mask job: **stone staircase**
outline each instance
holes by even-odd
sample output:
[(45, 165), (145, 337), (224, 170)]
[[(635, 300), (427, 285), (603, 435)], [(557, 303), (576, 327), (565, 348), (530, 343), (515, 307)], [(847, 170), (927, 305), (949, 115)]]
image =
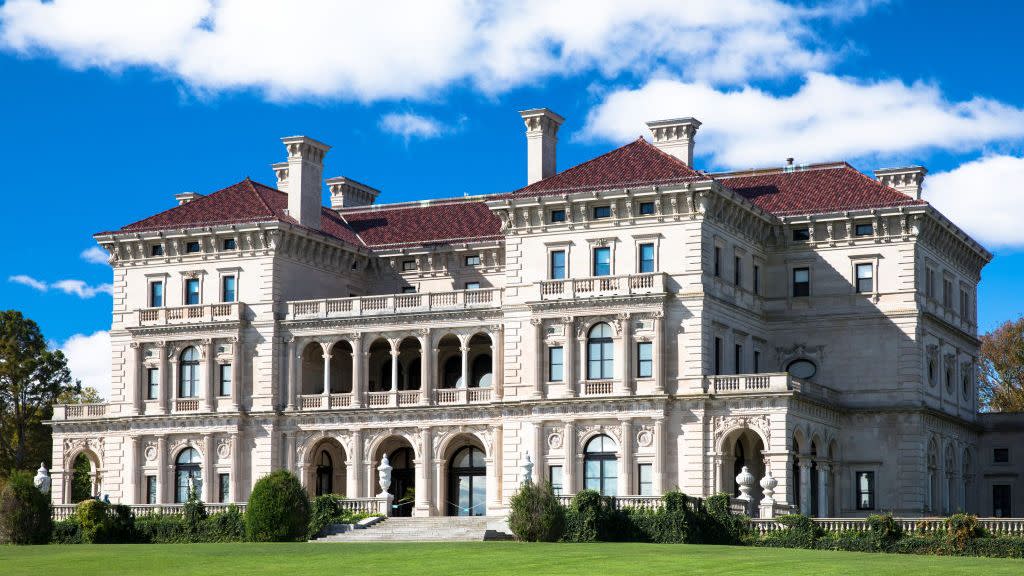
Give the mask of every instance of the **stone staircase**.
[(347, 526), (336, 525), (328, 528), (326, 535), (314, 540), (316, 542), (363, 542), (386, 541), (475, 541), (509, 539), (509, 535), (499, 529), (489, 528), (489, 521), (492, 525), (499, 519), (483, 517), (391, 517), (365, 528), (357, 528), (353, 525)]

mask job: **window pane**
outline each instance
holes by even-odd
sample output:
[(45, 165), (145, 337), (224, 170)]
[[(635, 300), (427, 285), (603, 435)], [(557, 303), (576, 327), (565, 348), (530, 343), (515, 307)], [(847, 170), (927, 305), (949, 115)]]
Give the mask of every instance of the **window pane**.
[(465, 289), (468, 290), (479, 290), (480, 288), (480, 283), (478, 282), (467, 282), (465, 285)]
[(551, 466), (549, 469), (549, 481), (555, 494), (561, 494), (563, 487), (563, 473), (562, 466)]
[(655, 206), (654, 202), (642, 202), (639, 206), (639, 210), (641, 215), (650, 215), (655, 213)]
[(649, 496), (653, 495), (653, 466), (650, 464), (641, 464), (638, 466), (639, 490), (639, 495), (644, 496)]
[(873, 234), (873, 227), (871, 223), (866, 223), (864, 224), (857, 224), (855, 228), (855, 236), (869, 236)]
[(232, 372), (232, 365), (220, 365), (220, 389), (219, 396), (227, 396), (231, 394)]
[(555, 223), (560, 222), (564, 222), (566, 219), (566, 215), (565, 210), (552, 210), (551, 215), (551, 222)]
[(219, 474), (219, 502), (224, 503), (230, 501), (230, 480), (228, 474)]
[(195, 305), (199, 304), (199, 279), (190, 279), (186, 281), (186, 305)]
[(565, 252), (560, 250), (551, 252), (550, 258), (551, 260), (551, 266), (550, 275), (551, 279), (563, 279), (566, 277), (565, 262)]
[(150, 307), (161, 307), (163, 304), (163, 282), (153, 282), (150, 286), (151, 293), (150, 298)]
[(227, 276), (223, 278), (222, 302), (234, 302), (236, 295), (236, 280), (234, 276)]
[(610, 206), (598, 206), (593, 209), (594, 218), (597, 219), (606, 218), (610, 217), (611, 213)]
[(549, 381), (555, 382), (559, 382), (563, 380), (563, 347), (553, 347), (549, 349)]
[(610, 248), (604, 247), (594, 249), (594, 265), (593, 276), (605, 276), (610, 275), (611, 271), (610, 260)]
[(147, 399), (151, 400), (155, 400), (157, 396), (159, 384), (159, 369), (151, 368), (147, 370), (148, 378), (148, 390)]
[(157, 504), (157, 485), (156, 476), (146, 476), (146, 483), (147, 491), (146, 504)]
[(794, 241), (807, 241), (810, 237), (810, 233), (808, 228), (797, 228), (792, 230), (792, 237)]
[(637, 344), (637, 355), (638, 361), (637, 372), (637, 376), (641, 378), (647, 378), (652, 377), (653, 371), (653, 361), (652, 357), (653, 349), (653, 344), (649, 342), (642, 342)]
[(640, 258), (639, 267), (639, 273), (645, 273), (654, 272), (654, 244), (641, 244), (639, 248), (639, 254)]

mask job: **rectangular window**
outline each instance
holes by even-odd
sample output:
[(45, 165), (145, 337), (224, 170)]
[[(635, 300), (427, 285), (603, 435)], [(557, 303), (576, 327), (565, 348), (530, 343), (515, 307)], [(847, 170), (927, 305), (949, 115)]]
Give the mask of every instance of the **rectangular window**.
[(792, 231), (792, 240), (796, 242), (810, 241), (810, 232), (809, 228), (794, 228)]
[(858, 510), (875, 510), (875, 475), (873, 471), (859, 471), (855, 473), (856, 497), (856, 506)]
[(548, 378), (550, 382), (561, 382), (564, 378), (564, 371), (563, 348), (559, 346), (560, 347), (550, 347), (548, 350)]
[(150, 249), (151, 256), (164, 256), (164, 248), (162, 244), (153, 244)]
[(187, 279), (186, 284), (185, 305), (198, 305), (200, 302), (200, 292), (199, 290), (200, 284), (198, 279)]
[(965, 319), (969, 318), (969, 299), (967, 291), (961, 288), (960, 293), (960, 312), (961, 316)]
[(874, 289), (873, 282), (873, 265), (869, 263), (862, 263), (855, 266), (856, 274), (856, 291), (859, 293), (872, 293)]
[(639, 213), (642, 215), (653, 215), (655, 212), (655, 202), (641, 202), (639, 205)]
[(146, 504), (157, 504), (157, 477), (154, 475), (146, 475)]
[(734, 277), (733, 279), (734, 285), (739, 286), (741, 285), (742, 278), (741, 273), (741, 265), (742, 261), (740, 256), (734, 256)]
[(480, 287), (480, 282), (466, 282), (465, 285), (465, 290), (479, 290), (481, 286)]
[(150, 301), (149, 303), (150, 307), (163, 307), (163, 282), (161, 281), (150, 282)]
[(566, 278), (566, 254), (564, 250), (559, 250), (550, 252), (550, 278), (556, 280)]
[(714, 337), (714, 349), (713, 366), (715, 375), (720, 375), (722, 372), (721, 368), (722, 360), (722, 339), (718, 337)]
[(809, 268), (793, 268), (792, 293), (794, 297), (804, 297), (809, 296)]
[(653, 344), (650, 342), (639, 342), (637, 345), (637, 378), (649, 378), (653, 377)]
[(549, 471), (548, 478), (553, 490), (554, 494), (558, 495), (562, 494), (563, 488), (563, 469), (561, 465), (549, 466)]
[(224, 276), (222, 279), (222, 302), (236, 302), (236, 276)]
[(218, 474), (219, 486), (219, 503), (226, 503), (230, 501), (230, 474), (222, 473)]
[(237, 244), (236, 240), (232, 238), (228, 238), (223, 240), (222, 247), (223, 250), (233, 250), (237, 249)]
[(755, 264), (753, 267), (753, 293), (759, 295), (760, 293), (760, 266)]
[(943, 305), (946, 307), (952, 307), (952, 282), (947, 279), (943, 279)]
[(219, 366), (219, 396), (229, 396), (231, 393), (232, 380), (233, 372), (231, 364), (224, 364)]
[(862, 223), (860, 224), (856, 224), (854, 232), (855, 236), (871, 236), (873, 233), (873, 225), (870, 223)]
[(474, 255), (469, 255), (465, 257), (465, 266), (479, 266), (481, 263), (480, 254)]
[(417, 289), (413, 286), (403, 286), (401, 290), (401, 293), (406, 294), (411, 293), (415, 293)]
[(158, 368), (149, 368), (147, 371), (147, 400), (156, 400), (158, 395), (160, 374)]
[(1006, 484), (994, 484), (992, 487), (993, 513), (993, 517), (1006, 518), (1012, 517), (1011, 496), (1011, 486)]
[(186, 253), (197, 253), (201, 251), (201, 246), (199, 241), (186, 242)]
[(714, 249), (713, 272), (715, 277), (720, 277), (721, 273), (721, 247), (715, 245)]
[(593, 255), (593, 276), (607, 276), (611, 274), (611, 264), (610, 260), (611, 248), (607, 247), (594, 248)]
[(736, 374), (742, 374), (742, 368), (743, 346), (737, 343), (734, 348), (734, 369)]
[(566, 221), (566, 211), (563, 209), (557, 209), (550, 212), (550, 222), (555, 223), (560, 223)]
[(650, 243), (647, 243), (639, 245), (639, 262), (638, 273), (647, 273), (654, 272), (655, 268), (655, 261), (654, 244)]
[(759, 350), (754, 350), (753, 355), (753, 361), (752, 372), (756, 374), (760, 372), (760, 356), (761, 354)]
[(403, 260), (401, 266), (403, 271), (413, 271), (416, 269), (416, 265), (415, 260)]
[(638, 464), (638, 494), (641, 496), (653, 496), (653, 464)]
[(597, 206), (593, 208), (593, 218), (598, 219), (609, 218), (611, 215), (611, 207), (607, 205), (603, 206)]
[(1000, 464), (1004, 464), (1009, 463), (1009, 448), (993, 448), (993, 463)]

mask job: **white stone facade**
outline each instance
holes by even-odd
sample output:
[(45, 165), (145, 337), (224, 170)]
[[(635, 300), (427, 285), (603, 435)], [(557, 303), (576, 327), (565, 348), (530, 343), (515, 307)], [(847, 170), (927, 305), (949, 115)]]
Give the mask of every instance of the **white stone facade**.
[[(501, 237), (373, 248), (348, 244), (316, 230), (307, 214), (292, 214), (302, 225), (281, 221), (235, 223), (97, 235), (113, 256), (112, 393), (106, 405), (57, 407), (53, 420), (53, 502), (69, 502), (72, 462), (82, 452), (94, 462), (96, 491), (132, 504), (175, 502), (182, 451), (196, 450), (204, 501), (246, 501), (256, 479), (280, 467), (295, 471), (312, 493), (327, 490), (355, 498), (377, 493), (376, 467), (389, 455), (398, 502), (412, 486), (415, 494), (398, 512), (429, 516), (471, 512), (502, 516), (530, 457), (536, 478), (559, 480), (565, 495), (593, 484), (620, 495), (658, 494), (677, 487), (691, 496), (735, 491), (735, 474), (745, 465), (759, 481), (769, 468), (777, 482), (774, 501), (820, 516), (861, 516), (884, 509), (906, 517), (966, 509), (988, 515), (981, 485), (985, 428), (978, 421), (973, 371), (978, 355), (974, 294), (988, 254), (927, 204), (778, 217), (759, 209), (728, 188), (728, 174), (698, 182), (580, 191), (537, 197), (506, 195), (482, 198), (503, 223)], [(531, 151), (531, 177), (550, 175), (554, 143)], [(869, 507), (859, 506), (857, 479), (873, 473)], [(803, 380), (787, 373), (797, 359), (812, 362), (817, 373)], [(808, 269), (808, 296), (794, 295), (796, 269)], [(589, 441), (601, 435), (610, 438), (600, 456), (585, 456)], [(858, 264), (870, 265), (871, 288), (857, 291)], [(302, 164), (289, 147), (289, 164), (275, 166), (286, 191), (289, 166)], [(554, 251), (564, 253), (564, 279), (551, 279)], [(595, 261), (608, 251), (608, 275), (595, 276)], [(162, 305), (151, 307), (152, 283), (161, 282)], [(320, 177), (320, 165), (310, 162), (301, 178)], [(199, 304), (187, 305), (189, 288), (198, 284)], [(234, 277), (231, 301), (225, 302), (225, 277)], [(552, 349), (561, 349), (561, 362), (551, 366)], [(378, 192), (359, 184), (369, 203)], [(565, 210), (565, 221), (551, 221), (556, 210)], [(689, 161), (694, 129), (686, 131)], [(309, 210), (290, 198), (291, 210)]]

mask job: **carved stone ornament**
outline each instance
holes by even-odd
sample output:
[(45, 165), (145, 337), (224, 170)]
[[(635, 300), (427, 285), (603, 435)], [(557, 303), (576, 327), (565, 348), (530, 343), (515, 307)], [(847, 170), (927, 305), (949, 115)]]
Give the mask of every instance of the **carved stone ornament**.
[(217, 455), (219, 459), (226, 459), (230, 457), (231, 453), (231, 447), (229, 439), (221, 439), (218, 444), (216, 451)]
[(553, 450), (557, 450), (562, 448), (563, 442), (562, 437), (560, 433), (555, 432), (548, 435), (547, 440), (548, 447)]
[(36, 475), (34, 478), (34, 486), (43, 494), (48, 494), (50, 491), (51, 483), (51, 479), (44, 463), (41, 463)]
[(654, 440), (654, 435), (652, 430), (646, 428), (639, 431), (636, 436), (636, 441), (638, 446), (644, 447), (648, 447), (652, 445)]
[(148, 443), (145, 447), (143, 452), (144, 456), (147, 461), (156, 461), (158, 454), (158, 450), (156, 444), (152, 443)]
[(770, 446), (771, 436), (771, 423), (767, 414), (752, 416), (714, 416), (711, 420), (711, 427), (713, 435), (713, 442), (715, 446), (719, 445), (725, 433), (740, 428), (744, 428), (753, 430), (759, 433), (763, 438), (766, 449)]

